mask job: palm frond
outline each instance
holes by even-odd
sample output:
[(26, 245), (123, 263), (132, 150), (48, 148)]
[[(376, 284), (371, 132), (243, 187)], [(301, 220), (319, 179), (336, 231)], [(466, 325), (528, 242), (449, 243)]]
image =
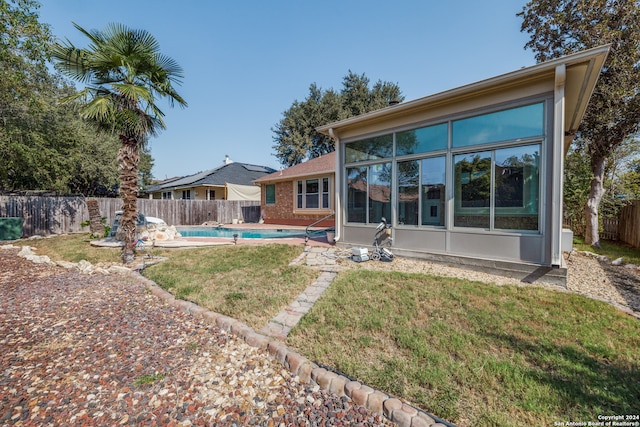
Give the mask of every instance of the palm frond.
[(82, 49), (77, 48), (68, 40), (67, 40), (61, 44), (56, 44), (52, 47), (51, 52), (52, 59), (56, 61), (56, 68), (65, 75), (73, 79), (87, 84), (92, 79), (92, 73), (91, 69), (88, 65), (88, 52)]
[(81, 110), (81, 114), (86, 118), (100, 122), (111, 122), (114, 120), (116, 111), (113, 104), (108, 97), (99, 96), (101, 97), (95, 97), (89, 102), (85, 104)]
[(172, 107), (176, 102), (182, 106), (187, 106), (186, 101), (175, 91), (174, 84), (180, 84), (184, 76), (182, 68), (171, 58), (160, 53), (160, 47), (157, 39), (145, 30), (131, 29), (123, 24), (111, 23), (102, 30), (88, 30), (75, 23), (75, 27), (90, 40), (89, 46), (84, 49), (77, 48), (69, 41), (54, 46), (53, 57), (56, 61), (56, 66), (68, 76), (87, 85), (81, 96), (87, 101), (82, 113), (87, 117), (112, 127), (128, 137), (136, 138), (140, 135), (154, 134), (156, 130), (166, 127), (163, 118), (164, 114), (157, 104), (157, 99), (167, 99)]

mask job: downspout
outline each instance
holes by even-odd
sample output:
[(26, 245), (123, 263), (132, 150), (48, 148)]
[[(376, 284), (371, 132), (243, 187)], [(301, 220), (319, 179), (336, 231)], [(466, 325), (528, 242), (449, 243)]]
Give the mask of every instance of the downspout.
[(552, 173), (552, 183), (551, 246), (551, 266), (558, 269), (563, 264), (561, 242), (561, 237), (563, 220), (562, 216), (563, 210), (563, 191), (564, 169), (564, 147), (565, 103), (566, 64), (561, 64), (556, 67), (555, 77), (554, 98), (553, 152)]
[(341, 236), (341, 231), (342, 227), (341, 222), (342, 213), (341, 202), (341, 193), (340, 189), (342, 188), (341, 175), (340, 155), (339, 138), (333, 128), (329, 128), (328, 134), (335, 142), (335, 149), (336, 155), (334, 177), (334, 201), (335, 223), (335, 233), (334, 242), (338, 242)]

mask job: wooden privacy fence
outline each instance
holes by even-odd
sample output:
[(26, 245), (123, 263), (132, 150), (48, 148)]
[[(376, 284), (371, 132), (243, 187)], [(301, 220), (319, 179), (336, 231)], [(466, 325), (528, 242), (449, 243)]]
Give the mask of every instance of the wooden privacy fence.
[[(4, 196), (0, 196), (0, 217), (18, 217), (23, 219), (23, 236), (70, 233), (83, 231), (82, 222), (89, 220), (85, 197)], [(260, 217), (260, 205), (258, 201), (198, 200), (160, 200), (138, 199), (137, 204), (139, 212), (149, 216), (161, 218), (169, 225), (199, 225), (208, 221), (214, 221), (220, 223), (231, 223), (235, 220), (241, 220), (245, 222), (257, 222)], [(116, 211), (121, 209), (122, 201), (118, 198), (97, 198), (101, 216), (106, 217), (106, 224), (111, 226)]]
[[(620, 222), (618, 218), (601, 218), (602, 228), (599, 233), (600, 239), (605, 240), (619, 240), (619, 224)], [(574, 232), (575, 235), (582, 236), (585, 231), (584, 221), (574, 221), (565, 218), (563, 222), (563, 227), (570, 229)]]
[(618, 218), (602, 218), (602, 229), (599, 235), (601, 240), (619, 240), (619, 225), (620, 223)]
[(631, 204), (624, 207), (622, 209), (619, 216), (620, 220), (619, 229), (619, 234), (620, 240), (636, 248), (640, 248), (640, 200), (636, 200)]
[[(599, 233), (601, 240), (619, 240), (636, 248), (640, 248), (640, 200), (635, 200), (622, 208), (617, 218), (601, 218), (602, 228)], [(584, 224), (577, 224), (565, 218), (563, 226), (571, 229), (579, 235), (584, 232)]]

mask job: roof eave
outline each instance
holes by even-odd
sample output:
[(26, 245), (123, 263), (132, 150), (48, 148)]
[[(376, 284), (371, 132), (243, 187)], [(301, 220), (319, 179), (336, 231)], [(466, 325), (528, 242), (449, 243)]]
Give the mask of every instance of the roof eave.
[[(582, 102), (576, 110), (579, 115), (573, 115), (572, 125), (579, 124), (602, 67), (610, 49), (610, 45), (605, 45), (579, 52), (487, 79), (442, 92), (384, 108), (354, 117), (317, 127), (317, 131), (326, 135), (354, 126), (365, 126), (369, 122), (374, 122), (382, 118), (387, 119), (406, 114), (433, 104), (451, 101), (480, 92), (501, 87), (507, 87), (516, 82), (521, 83), (525, 80), (533, 80), (547, 73), (553, 76), (557, 66), (564, 64), (567, 68), (588, 62), (593, 66), (589, 67), (590, 72), (582, 86), (582, 96), (577, 96)], [(584, 95), (588, 92), (588, 97)]]
[(292, 175), (288, 175), (272, 177), (268, 175), (255, 180), (252, 182), (259, 184), (277, 182), (294, 180), (294, 179), (306, 177), (310, 177), (334, 174), (335, 172), (335, 168), (328, 170), (315, 171), (308, 173), (303, 173)]

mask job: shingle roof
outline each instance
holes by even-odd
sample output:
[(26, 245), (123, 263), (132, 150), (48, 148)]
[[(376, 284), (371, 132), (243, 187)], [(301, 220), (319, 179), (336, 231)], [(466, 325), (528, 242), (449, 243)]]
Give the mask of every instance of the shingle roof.
[(335, 173), (335, 162), (336, 160), (335, 151), (324, 155), (276, 172), (270, 174), (255, 180), (254, 183), (260, 183), (277, 181), (288, 180), (298, 177), (332, 173)]
[(276, 171), (272, 168), (264, 166), (233, 162), (234, 163), (225, 164), (217, 168), (201, 172), (191, 175), (168, 180), (157, 184), (148, 186), (146, 192), (148, 193), (171, 189), (198, 186), (223, 186), (227, 183), (242, 185), (253, 185), (254, 180)]

